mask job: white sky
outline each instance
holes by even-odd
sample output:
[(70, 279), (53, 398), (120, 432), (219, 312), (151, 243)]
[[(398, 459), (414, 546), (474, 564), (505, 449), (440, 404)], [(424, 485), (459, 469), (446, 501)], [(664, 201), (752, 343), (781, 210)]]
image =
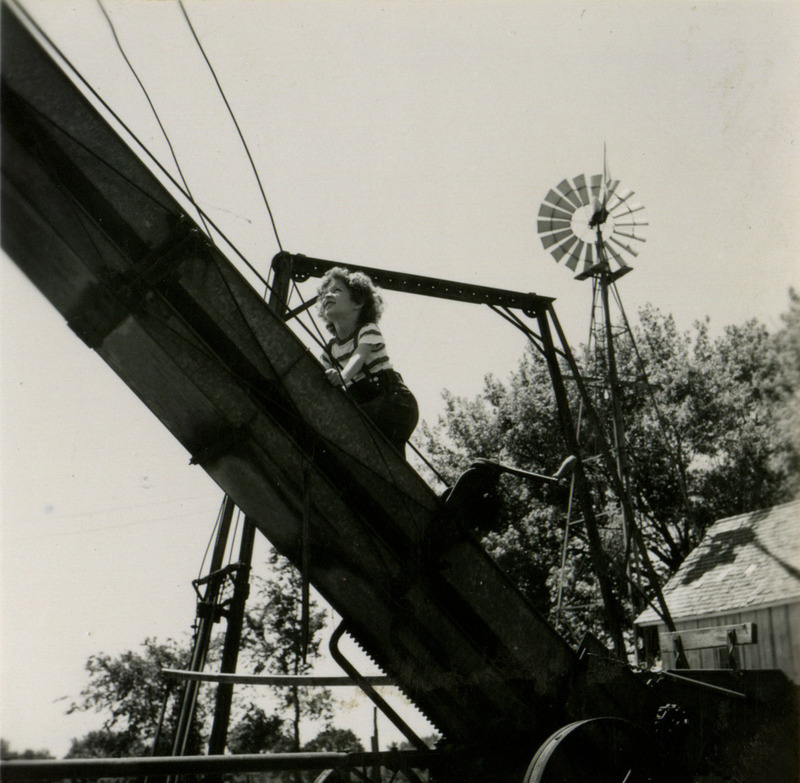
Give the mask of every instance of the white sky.
[[(755, 317), (777, 329), (790, 285), (798, 286), (800, 174), (796, 144), (800, 122), (800, 5), (789, 0), (748, 2), (395, 2), (188, 1), (188, 11), (256, 160), (286, 251), (551, 296), (574, 346), (587, 338), (591, 290), (545, 253), (536, 233), (536, 213), (544, 194), (564, 177), (600, 173), (605, 141), (611, 172), (645, 204), (649, 228), (636, 269), (617, 284), (630, 318), (646, 301), (675, 316), (682, 329), (708, 314), (714, 330)], [(105, 364), (71, 333), (62, 318), (5, 258), (0, 266), (2, 361), (2, 720), (0, 732), (18, 750), (44, 747), (59, 756), (96, 721), (63, 714), (86, 681), (82, 666), (91, 653), (130, 650), (148, 636), (181, 637), (195, 614), (191, 579), (196, 578), (222, 494)], [(243, 149), (176, 3), (126, 0), (106, 4), (124, 46), (156, 104), (195, 196), (264, 273), (277, 247)], [(435, 420), (442, 388), (474, 396), (488, 371), (505, 378), (523, 351), (522, 338), (488, 310), (389, 293), (384, 329), (392, 356), (420, 400), (423, 419)], [(166, 146), (94, 0), (30, 0), (24, 4), (92, 84), (169, 168)]]

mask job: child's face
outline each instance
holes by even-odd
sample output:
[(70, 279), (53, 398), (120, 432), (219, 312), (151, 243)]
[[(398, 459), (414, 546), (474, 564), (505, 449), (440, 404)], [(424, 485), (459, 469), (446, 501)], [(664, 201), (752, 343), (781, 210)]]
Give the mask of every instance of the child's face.
[(334, 322), (343, 318), (356, 317), (362, 305), (355, 302), (349, 288), (341, 281), (335, 279), (322, 295), (321, 299), (322, 311), (326, 319)]

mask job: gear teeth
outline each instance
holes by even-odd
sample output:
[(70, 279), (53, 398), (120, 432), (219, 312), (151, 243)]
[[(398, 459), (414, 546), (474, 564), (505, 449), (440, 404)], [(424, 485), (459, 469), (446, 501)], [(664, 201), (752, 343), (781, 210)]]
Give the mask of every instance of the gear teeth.
[[(433, 728), (435, 732), (439, 734), (442, 740), (447, 739), (446, 734), (428, 714), (412, 697), (403, 686), (396, 682), (392, 686), (397, 688), (419, 714), (423, 716)], [(345, 635), (368, 659), (371, 663), (381, 671), (384, 675), (391, 676), (365, 645), (348, 631), (345, 631)]]

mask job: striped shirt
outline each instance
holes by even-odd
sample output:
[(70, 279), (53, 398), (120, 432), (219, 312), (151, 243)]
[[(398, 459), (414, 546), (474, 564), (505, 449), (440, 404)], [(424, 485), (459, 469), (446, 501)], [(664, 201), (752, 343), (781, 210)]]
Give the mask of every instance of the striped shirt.
[(392, 369), (392, 364), (387, 354), (384, 341), (381, 332), (375, 323), (367, 323), (348, 339), (342, 340), (335, 338), (328, 344), (328, 348), (322, 356), (322, 362), (326, 370), (337, 366), (340, 371), (344, 368), (358, 345), (370, 345), (370, 350), (365, 361), (358, 373), (351, 379), (347, 386), (365, 378), (369, 374), (374, 374), (383, 370)]

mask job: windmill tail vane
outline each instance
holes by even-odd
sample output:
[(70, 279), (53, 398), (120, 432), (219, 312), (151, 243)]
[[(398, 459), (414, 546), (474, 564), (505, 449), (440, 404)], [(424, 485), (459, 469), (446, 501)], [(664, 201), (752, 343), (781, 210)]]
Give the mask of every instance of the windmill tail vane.
[(642, 229), (649, 224), (642, 220), (641, 213), (644, 207), (633, 199), (635, 194), (609, 175), (604, 155), (603, 174), (587, 175), (581, 174), (571, 179), (566, 178), (546, 194), (538, 212), (537, 229), (544, 247), (558, 263), (564, 261), (566, 267), (575, 273), (578, 279), (589, 277), (604, 269), (620, 274), (631, 269), (628, 259), (638, 257), (637, 244), (645, 241)]

